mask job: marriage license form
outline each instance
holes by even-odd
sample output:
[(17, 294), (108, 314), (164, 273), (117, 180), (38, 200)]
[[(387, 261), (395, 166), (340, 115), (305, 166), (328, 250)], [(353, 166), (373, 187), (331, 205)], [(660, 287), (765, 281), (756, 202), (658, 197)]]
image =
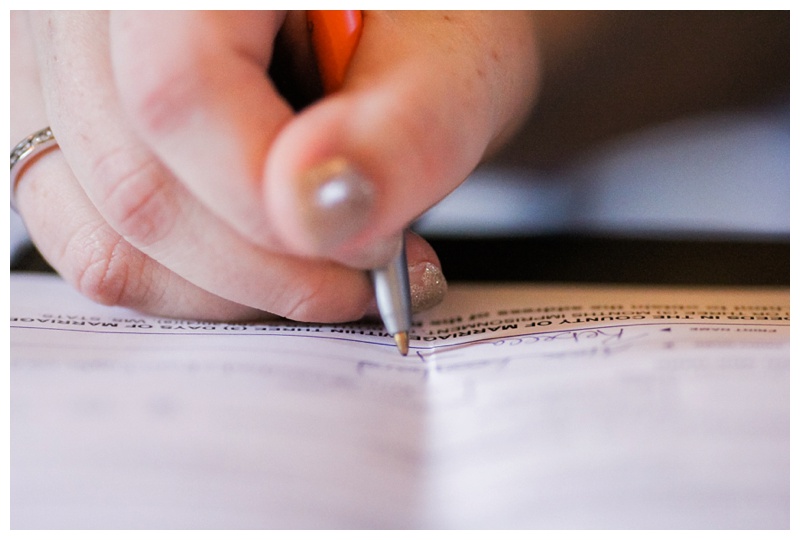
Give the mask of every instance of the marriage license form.
[(789, 528), (789, 289), (670, 288), (524, 285), (454, 285), (442, 305), (415, 317), (409, 357), (401, 357), (378, 321), (326, 326), (277, 320), (238, 324), (168, 319), (90, 303), (54, 276), (14, 274), (11, 281), (11, 528), (683, 528)]

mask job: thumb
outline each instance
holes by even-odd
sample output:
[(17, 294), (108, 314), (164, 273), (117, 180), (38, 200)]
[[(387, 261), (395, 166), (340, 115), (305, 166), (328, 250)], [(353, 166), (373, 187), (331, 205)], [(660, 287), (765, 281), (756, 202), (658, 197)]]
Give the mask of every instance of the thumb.
[(284, 127), (272, 146), (266, 165), (265, 205), (284, 244), (297, 254), (331, 258), (352, 267), (373, 267), (386, 262), (394, 254), (403, 228), (460, 184), (481, 160), (488, 147), (496, 143), (529, 106), (535, 86), (532, 38), (528, 18), (517, 14), (485, 14), (458, 12), (366, 12), (362, 36), (342, 89), (303, 111)]

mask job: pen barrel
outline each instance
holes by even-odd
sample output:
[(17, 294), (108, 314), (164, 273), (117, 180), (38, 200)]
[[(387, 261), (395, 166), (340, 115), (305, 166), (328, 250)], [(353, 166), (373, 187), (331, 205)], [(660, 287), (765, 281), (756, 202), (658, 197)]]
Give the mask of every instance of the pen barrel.
[(358, 10), (308, 10), (307, 15), (307, 22), (321, 80), (325, 93), (329, 94), (340, 89), (344, 82), (345, 75), (360, 38), (362, 27), (362, 12)]
[(411, 305), (407, 261), (405, 251), (405, 244), (403, 240), (399, 252), (386, 267), (372, 270), (370, 272), (375, 292), (378, 309), (387, 331), (393, 335), (402, 332), (409, 332), (411, 325)]

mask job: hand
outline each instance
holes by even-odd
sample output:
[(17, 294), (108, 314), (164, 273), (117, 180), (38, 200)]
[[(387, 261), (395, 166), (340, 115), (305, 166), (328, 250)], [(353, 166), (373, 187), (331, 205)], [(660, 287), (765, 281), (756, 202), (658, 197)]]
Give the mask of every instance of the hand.
[[(526, 112), (536, 86), (531, 23), (522, 13), (366, 12), (362, 37), (342, 90), (295, 114), (264, 75), (272, 57), (272, 44), (284, 23), (301, 59), (304, 48), (302, 34), (290, 32), (295, 17), (273, 12), (67, 12), (12, 14), (12, 140), (17, 140), (45, 125), (52, 125), (61, 149), (40, 157), (25, 171), (17, 190), (17, 204), (35, 243), (52, 265), (81, 291), (96, 300), (174, 316), (223, 319), (259, 317), (268, 312), (295, 319), (324, 322), (357, 319), (372, 307), (372, 291), (363, 270), (386, 262), (397, 247), (402, 228), (457, 186), (489, 150), (500, 144)], [(418, 299), (438, 297), (426, 293), (424, 282), (439, 275), (436, 255), (424, 240), (409, 233), (407, 247), (413, 289)], [(339, 202), (324, 202), (325, 190), (339, 189)]]

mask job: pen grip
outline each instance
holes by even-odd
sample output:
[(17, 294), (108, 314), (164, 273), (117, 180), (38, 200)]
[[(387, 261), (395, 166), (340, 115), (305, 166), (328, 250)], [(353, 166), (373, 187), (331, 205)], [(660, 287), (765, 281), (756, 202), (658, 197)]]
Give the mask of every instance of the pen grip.
[(399, 252), (386, 267), (370, 270), (378, 309), (387, 331), (393, 335), (402, 332), (407, 332), (411, 327), (411, 317), (410, 290), (405, 245), (404, 239)]
[(337, 91), (343, 84), (346, 72), (361, 35), (362, 25), (362, 13), (358, 10), (308, 10), (307, 15), (307, 23), (323, 87), (326, 94)]

